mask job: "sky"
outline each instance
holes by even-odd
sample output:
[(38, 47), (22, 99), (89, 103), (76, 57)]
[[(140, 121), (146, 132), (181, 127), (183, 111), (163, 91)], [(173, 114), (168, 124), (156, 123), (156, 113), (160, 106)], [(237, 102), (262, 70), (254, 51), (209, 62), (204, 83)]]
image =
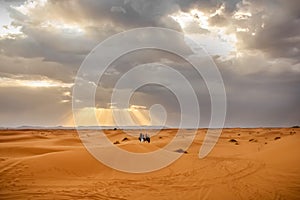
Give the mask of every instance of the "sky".
[[(130, 29), (146, 27), (160, 27), (175, 30), (192, 39), (206, 49), (220, 71), (224, 82), (227, 98), (226, 127), (294, 126), (300, 123), (300, 1), (295, 0), (125, 0), (0, 0), (0, 126), (5, 127), (29, 125), (38, 126), (74, 126), (72, 111), (72, 93), (77, 72), (85, 58), (96, 45), (113, 35)], [(196, 76), (192, 68), (181, 59), (169, 53), (156, 50), (145, 50), (137, 52), (133, 52), (113, 62), (100, 83), (95, 83), (97, 87), (95, 100), (98, 113), (108, 112), (113, 107), (110, 103), (112, 91), (116, 82), (122, 74), (139, 65), (146, 64), (150, 67), (140, 72), (139, 79), (143, 79), (153, 69), (152, 64), (158, 62), (176, 69), (191, 81), (198, 99), (201, 112), (200, 127), (206, 127), (210, 119), (211, 106), (209, 94), (201, 76)], [(167, 112), (169, 125), (176, 126), (180, 117), (179, 103), (173, 93), (162, 87), (144, 86), (134, 93), (130, 101), (131, 107), (126, 110), (148, 126), (149, 122), (142, 113), (149, 113), (149, 108), (155, 104), (162, 104)], [(171, 40), (174, 46), (188, 54), (196, 54), (195, 50), (182, 38)], [(141, 113), (132, 114), (137, 109), (143, 109)], [(178, 82), (178, 88), (184, 91), (184, 87)], [(160, 78), (161, 72), (155, 68), (157, 74)]]

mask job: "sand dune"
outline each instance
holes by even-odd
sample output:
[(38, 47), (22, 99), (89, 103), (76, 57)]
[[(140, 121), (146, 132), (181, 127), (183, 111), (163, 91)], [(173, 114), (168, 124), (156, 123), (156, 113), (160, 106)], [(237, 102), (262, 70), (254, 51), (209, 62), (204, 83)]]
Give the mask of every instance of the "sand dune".
[[(158, 171), (142, 174), (133, 174), (116, 171), (99, 162), (86, 151), (75, 130), (2, 130), (0, 134), (0, 199), (300, 199), (300, 130), (289, 128), (276, 129), (224, 129), (220, 139), (211, 153), (204, 159), (198, 159), (199, 149), (203, 141), (205, 133), (205, 129), (200, 129), (193, 143), (186, 153), (182, 153), (182, 157), (171, 165)], [(111, 130), (105, 132), (112, 143), (118, 141), (117, 146), (128, 151), (140, 153), (154, 151), (168, 144), (175, 135), (176, 130), (163, 130), (153, 137), (151, 143), (140, 143), (134, 136), (140, 133), (136, 130), (127, 134), (120, 130), (115, 131)], [(87, 137), (94, 131), (86, 131)], [(237, 142), (228, 142), (234, 138)], [(186, 136), (190, 131), (186, 130)]]

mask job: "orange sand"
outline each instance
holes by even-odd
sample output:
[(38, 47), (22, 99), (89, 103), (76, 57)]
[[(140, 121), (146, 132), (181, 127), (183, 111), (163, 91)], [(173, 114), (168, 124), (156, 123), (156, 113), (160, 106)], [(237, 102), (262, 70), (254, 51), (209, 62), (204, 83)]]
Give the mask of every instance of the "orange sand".
[[(199, 159), (198, 155), (205, 133), (204, 129), (199, 130), (196, 139), (186, 153), (176, 162), (161, 170), (144, 174), (132, 174), (116, 171), (102, 164), (89, 154), (80, 141), (76, 131), (72, 130), (0, 130), (0, 199), (213, 199), (300, 199), (300, 129), (286, 128), (258, 128), (256, 129), (224, 129), (220, 139), (211, 153), (205, 159)], [(118, 147), (134, 152), (149, 152), (164, 146), (173, 138), (176, 130), (165, 130), (153, 137), (151, 143), (139, 143), (136, 138), (126, 135), (121, 130), (114, 131), (105, 131), (112, 142), (119, 141)], [(227, 142), (231, 139), (236, 139), (238, 144)], [(121, 141), (125, 137), (129, 139), (125, 141)], [(274, 141), (275, 137), (281, 138)], [(94, 131), (86, 131), (90, 133)]]

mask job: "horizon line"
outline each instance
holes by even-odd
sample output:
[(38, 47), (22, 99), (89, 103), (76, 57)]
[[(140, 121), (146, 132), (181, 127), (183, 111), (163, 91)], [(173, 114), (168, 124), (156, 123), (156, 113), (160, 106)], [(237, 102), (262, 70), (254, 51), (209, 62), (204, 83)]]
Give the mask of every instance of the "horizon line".
[(106, 130), (114, 129), (118, 130), (127, 129), (140, 129), (138, 128), (145, 129), (215, 129), (244, 128), (300, 128), (300, 126), (299, 125), (287, 126), (239, 126), (209, 127), (178, 127), (158, 126), (151, 126), (147, 125), (137, 126), (60, 126), (62, 125), (56, 126), (39, 126), (24, 125), (20, 126), (4, 126), (0, 127), (0, 130), (8, 129), (9, 130), (20, 129), (18, 130), (27, 129), (37, 129), (35, 130), (43, 129), (51, 129), (55, 130), (64, 129), (74, 130), (79, 129), (97, 129)]

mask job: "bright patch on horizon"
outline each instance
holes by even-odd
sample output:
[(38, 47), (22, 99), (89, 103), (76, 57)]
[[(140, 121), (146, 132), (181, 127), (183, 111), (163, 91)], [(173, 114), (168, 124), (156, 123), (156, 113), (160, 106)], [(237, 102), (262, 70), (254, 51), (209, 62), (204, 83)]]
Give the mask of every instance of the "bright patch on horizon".
[(39, 80), (35, 80), (17, 79), (5, 77), (0, 77), (0, 87), (21, 87), (40, 88), (49, 88), (58, 87), (65, 88), (69, 88), (73, 86), (73, 84), (68, 83), (64, 83), (60, 81), (48, 79), (44, 78)]
[[(74, 115), (76, 115), (76, 126), (117, 126), (115, 125), (122, 126), (144, 126), (151, 125), (150, 114), (148, 110), (144, 109), (134, 109), (130, 108), (126, 109), (126, 108), (122, 109), (114, 108), (84, 108), (79, 110), (75, 111)], [(66, 124), (72, 125), (73, 119), (72, 115)], [(96, 120), (95, 118), (96, 115)]]

